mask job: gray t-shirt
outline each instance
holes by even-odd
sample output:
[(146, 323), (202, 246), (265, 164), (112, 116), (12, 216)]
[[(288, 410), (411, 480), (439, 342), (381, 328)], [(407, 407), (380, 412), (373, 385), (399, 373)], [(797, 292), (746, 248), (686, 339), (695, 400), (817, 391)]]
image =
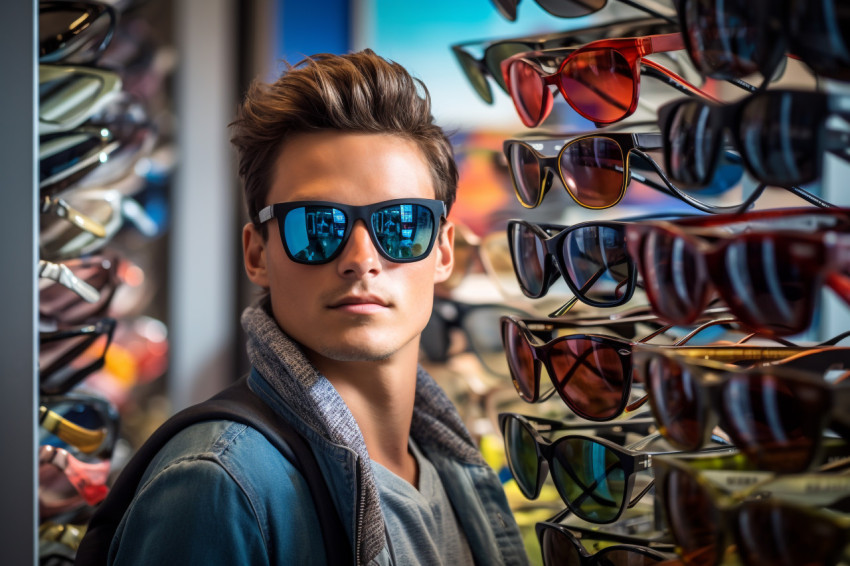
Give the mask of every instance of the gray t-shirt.
[(419, 489), (376, 462), (372, 461), (372, 467), (379, 490), (381, 506), (397, 565), (473, 565), (474, 561), (467, 539), (460, 525), (436, 470), (411, 439), (410, 446), (419, 468)]

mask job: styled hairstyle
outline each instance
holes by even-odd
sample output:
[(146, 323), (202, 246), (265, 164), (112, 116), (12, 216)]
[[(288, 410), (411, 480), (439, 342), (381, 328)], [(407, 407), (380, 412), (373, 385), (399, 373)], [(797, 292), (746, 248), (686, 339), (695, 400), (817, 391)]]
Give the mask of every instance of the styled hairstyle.
[(231, 141), (238, 153), (238, 173), (243, 185), (249, 219), (260, 228), (263, 237), (267, 236), (266, 225), (258, 225), (258, 213), (265, 205), (265, 200), (270, 189), (277, 159), (287, 140), (297, 134), (328, 130), (396, 135), (415, 142), (429, 164), (436, 197), (444, 201), (449, 211), (455, 199), (458, 175), (451, 144), (442, 129), (434, 123), (428, 90), (420, 80), (412, 77), (400, 64), (385, 59), (367, 49), (359, 52), (345, 55), (322, 54), (314, 55), (287, 69), (277, 81), (271, 84), (256, 81), (250, 86), (234, 120), (231, 124)]

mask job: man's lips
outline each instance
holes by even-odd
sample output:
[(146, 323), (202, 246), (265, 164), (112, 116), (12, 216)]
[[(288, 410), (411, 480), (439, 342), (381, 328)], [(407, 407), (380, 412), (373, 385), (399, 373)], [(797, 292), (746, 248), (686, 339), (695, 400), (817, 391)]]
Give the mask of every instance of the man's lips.
[(389, 302), (382, 298), (374, 295), (350, 295), (341, 298), (330, 303), (328, 307), (334, 310), (343, 311), (362, 314), (378, 312), (389, 307)]

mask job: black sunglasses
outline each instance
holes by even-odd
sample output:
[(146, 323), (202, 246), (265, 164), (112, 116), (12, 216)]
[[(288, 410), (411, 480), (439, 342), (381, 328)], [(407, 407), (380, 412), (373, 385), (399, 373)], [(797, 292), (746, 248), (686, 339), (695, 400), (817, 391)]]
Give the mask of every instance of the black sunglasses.
[(741, 78), (758, 72), (768, 81), (783, 63), (787, 52), (791, 52), (819, 75), (840, 80), (850, 80), (850, 12), (843, 0), (790, 0), (780, 3), (770, 0), (677, 0), (675, 4), (687, 51), (695, 66), (703, 75), (718, 79)]
[(587, 528), (572, 524), (565, 525), (558, 522), (563, 513), (546, 521), (541, 521), (536, 524), (535, 529), (541, 549), (544, 566), (649, 566), (675, 558), (675, 545), (670, 541), (664, 539), (625, 535), (596, 528)]
[(110, 318), (103, 318), (94, 323), (69, 329), (40, 333), (39, 368), (39, 388), (42, 395), (55, 395), (67, 392), (90, 375), (104, 366), (106, 353), (111, 343), (117, 320)]
[(466, 338), (468, 349), (474, 353), (486, 370), (495, 375), (506, 377), (510, 376), (499, 331), (499, 323), (501, 316), (510, 315), (525, 317), (531, 314), (506, 305), (489, 303), (481, 304), (472, 304), (435, 296), (432, 314), (421, 336), (420, 344), (429, 361), (444, 362), (448, 360), (451, 341), (450, 331), (454, 328), (462, 330)]
[(675, 182), (688, 186), (705, 186), (710, 183), (717, 167), (719, 153), (727, 140), (739, 151), (745, 167), (755, 179), (768, 185), (794, 188), (818, 179), (821, 175), (824, 153), (828, 151), (846, 159), (844, 153), (850, 142), (850, 134), (826, 129), (826, 121), (833, 115), (850, 117), (850, 97), (817, 92), (786, 90), (767, 90), (730, 104), (720, 105), (692, 99), (679, 99), (663, 105), (658, 111), (659, 123), (664, 141), (665, 170)]
[[(501, 66), (501, 62), (518, 53), (564, 47), (579, 46), (599, 39), (650, 35), (678, 31), (678, 25), (655, 18), (642, 18), (628, 21), (618, 21), (603, 25), (597, 25), (554, 34), (494, 40), (474, 40), (454, 44), (450, 47), (466, 77), (478, 95), (488, 104), (493, 103), (493, 94), (488, 79), (493, 79), (502, 90), (507, 93)], [(477, 58), (469, 52), (471, 47), (483, 52), (481, 57)]]
[(91, 64), (104, 52), (114, 35), (116, 23), (116, 12), (112, 6), (100, 2), (68, 1), (39, 1), (39, 63)]
[[(576, 18), (590, 15), (603, 9), (608, 4), (608, 0), (534, 0), (538, 5), (551, 15), (561, 18)], [(492, 0), (494, 5), (502, 16), (511, 21), (515, 21), (517, 16), (517, 10), (520, 0)], [(663, 14), (632, 0), (618, 0), (624, 4), (644, 12), (654, 17), (675, 23), (675, 19)]]
[(261, 210), (258, 215), (260, 225), (276, 217), (283, 247), (289, 259), (298, 263), (316, 265), (330, 262), (341, 253), (357, 220), (363, 221), (376, 248), (383, 257), (392, 262), (401, 263), (418, 261), (428, 256), (438, 235), (442, 220), (447, 214), (445, 202), (437, 199), (397, 199), (360, 206), (356, 206), (324, 201), (297, 201), (270, 205)]

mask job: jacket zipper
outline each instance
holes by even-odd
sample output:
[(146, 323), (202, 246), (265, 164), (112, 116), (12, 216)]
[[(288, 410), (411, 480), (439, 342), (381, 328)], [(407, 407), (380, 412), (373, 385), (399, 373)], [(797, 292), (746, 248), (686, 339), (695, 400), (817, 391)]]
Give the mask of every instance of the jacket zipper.
[(355, 565), (360, 566), (361, 564), (361, 540), (363, 517), (365, 505), (365, 490), (362, 489), (361, 480), (361, 470), (360, 463), (356, 462), (356, 469), (357, 501), (357, 518), (355, 528)]

